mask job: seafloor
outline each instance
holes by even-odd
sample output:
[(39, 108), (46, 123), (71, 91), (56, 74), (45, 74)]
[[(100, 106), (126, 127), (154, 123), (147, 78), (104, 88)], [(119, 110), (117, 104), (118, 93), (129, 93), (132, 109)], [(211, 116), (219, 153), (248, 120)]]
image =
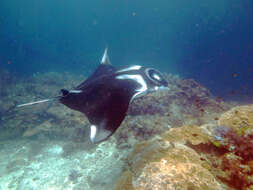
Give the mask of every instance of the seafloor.
[(253, 189), (253, 105), (241, 105), (236, 102), (224, 102), (221, 97), (215, 97), (203, 86), (191, 79), (184, 80), (176, 76), (166, 74), (169, 84), (170, 91), (161, 91), (135, 100), (129, 108), (128, 115), (119, 129), (109, 140), (98, 145), (94, 145), (89, 142), (89, 123), (85, 116), (58, 103), (48, 103), (15, 110), (15, 105), (58, 95), (59, 89), (64, 88), (70, 89), (81, 82), (85, 76), (77, 76), (67, 73), (40, 73), (28, 78), (15, 77), (15, 74), (0, 70), (0, 190), (112, 190), (181, 190)]

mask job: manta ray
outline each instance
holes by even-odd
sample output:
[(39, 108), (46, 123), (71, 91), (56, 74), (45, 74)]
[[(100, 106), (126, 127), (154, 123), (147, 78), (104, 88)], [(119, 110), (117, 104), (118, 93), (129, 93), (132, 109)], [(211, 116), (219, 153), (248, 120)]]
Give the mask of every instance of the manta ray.
[(128, 107), (133, 100), (150, 92), (156, 91), (162, 88), (167, 88), (168, 84), (161, 72), (152, 68), (136, 65), (126, 67), (117, 69), (111, 65), (108, 54), (108, 50), (106, 47), (101, 62), (93, 74), (87, 79), (75, 88), (71, 90), (61, 89), (61, 93), (62, 95), (47, 99), (19, 105), (16, 107), (21, 107), (56, 100), (63, 104), (71, 109), (76, 110), (86, 115), (90, 123), (90, 139), (92, 143), (98, 143), (107, 140), (117, 129), (121, 124), (127, 114)]

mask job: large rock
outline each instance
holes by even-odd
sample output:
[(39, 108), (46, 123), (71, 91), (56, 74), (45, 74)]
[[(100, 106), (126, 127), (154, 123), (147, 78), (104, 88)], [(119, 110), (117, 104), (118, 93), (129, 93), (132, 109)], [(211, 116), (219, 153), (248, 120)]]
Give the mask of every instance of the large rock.
[(231, 106), (223, 101), (220, 97), (218, 98), (214, 98), (209, 91), (209, 90), (192, 79), (188, 79), (184, 80), (174, 77), (170, 75), (166, 75), (169, 82), (169, 90), (161, 91), (151, 94), (135, 100), (129, 110), (129, 114), (132, 115), (157, 114), (165, 115), (173, 117), (182, 117), (179, 119), (185, 119), (189, 115), (197, 117), (201, 116), (202, 117), (206, 115), (221, 113), (229, 109)]
[(231, 128), (236, 131), (239, 135), (244, 135), (253, 134), (253, 103), (252, 105), (238, 106), (237, 106), (222, 114), (218, 121), (218, 124), (224, 126)]
[[(157, 190), (191, 189), (197, 190), (198, 189), (204, 189), (217, 190), (223, 188), (213, 174), (209, 171), (211, 167), (208, 162), (192, 149), (183, 144), (189, 141), (197, 145), (198, 144), (207, 143), (209, 137), (206, 138), (200, 127), (193, 127), (193, 132), (188, 135), (187, 139), (182, 139), (183, 135), (187, 133), (187, 129), (184, 133), (177, 135), (179, 131), (183, 132), (186, 127), (183, 128), (173, 129), (172, 133), (168, 132), (161, 137), (156, 137), (151, 140), (140, 143), (135, 146), (133, 151), (128, 158), (126, 168), (117, 182), (115, 186), (115, 190), (150, 190), (148, 189)], [(194, 140), (198, 134), (197, 141)]]

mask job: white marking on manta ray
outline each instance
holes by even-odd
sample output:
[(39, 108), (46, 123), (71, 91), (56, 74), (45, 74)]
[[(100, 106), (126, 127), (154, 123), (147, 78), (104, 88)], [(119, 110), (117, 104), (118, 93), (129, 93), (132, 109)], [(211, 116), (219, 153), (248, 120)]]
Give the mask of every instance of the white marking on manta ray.
[(164, 91), (169, 91), (170, 89), (171, 88), (160, 86), (156, 86), (154, 87), (150, 89), (149, 88), (150, 92), (155, 91), (161, 91), (159, 92)]
[(129, 71), (135, 70), (139, 70), (142, 66), (136, 65), (134, 66), (133, 66), (117, 71), (116, 73), (124, 72)]
[(94, 142), (95, 136), (96, 136), (97, 128), (95, 125), (91, 125), (90, 128), (90, 138), (91, 142)]
[(130, 101), (130, 103), (131, 103), (133, 99), (141, 96), (145, 94), (146, 94), (146, 93), (148, 89), (147, 85), (145, 81), (141, 75), (122, 75), (115, 77), (118, 79), (128, 79), (136, 81), (137, 83), (141, 85), (142, 86), (138, 89), (136, 89), (137, 93), (134, 94)]
[(159, 81), (160, 80), (161, 80), (160, 76), (156, 74), (154, 74), (153, 77)]
[(101, 64), (110, 64), (110, 61), (108, 55), (107, 51), (108, 53), (108, 48), (106, 48), (103, 55), (101, 62)]
[(81, 93), (83, 91), (81, 90), (70, 90), (69, 93)]

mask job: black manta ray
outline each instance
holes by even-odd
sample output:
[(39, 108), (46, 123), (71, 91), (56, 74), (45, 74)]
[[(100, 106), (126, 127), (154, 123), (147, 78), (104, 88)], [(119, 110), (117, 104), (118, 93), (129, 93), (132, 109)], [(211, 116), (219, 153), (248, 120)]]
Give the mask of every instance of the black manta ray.
[(106, 48), (100, 64), (93, 74), (89, 78), (72, 90), (61, 89), (62, 95), (52, 98), (35, 102), (19, 105), (16, 107), (21, 107), (54, 100), (58, 100), (63, 104), (70, 108), (84, 113), (87, 117), (91, 125), (90, 128), (90, 139), (94, 144), (108, 139), (116, 130), (120, 125), (126, 116), (129, 105), (134, 99), (150, 92), (155, 91), (161, 88), (167, 88), (168, 84), (160, 72), (154, 69), (137, 65), (128, 67), (121, 69), (117, 69), (111, 65), (107, 52), (107, 48)]

